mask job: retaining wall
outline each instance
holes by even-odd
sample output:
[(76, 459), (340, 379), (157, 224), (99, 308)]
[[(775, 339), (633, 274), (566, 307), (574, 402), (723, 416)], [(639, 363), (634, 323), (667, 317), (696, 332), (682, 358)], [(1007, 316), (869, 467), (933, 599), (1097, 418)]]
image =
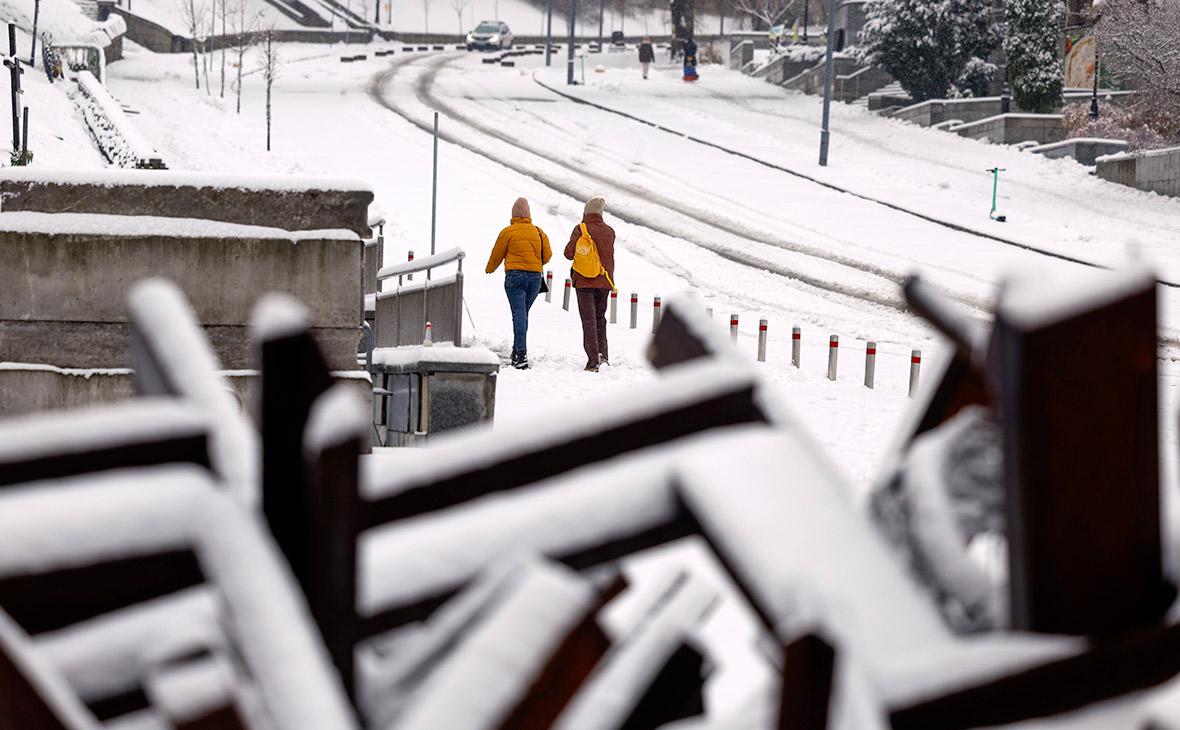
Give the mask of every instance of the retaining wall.
[[(157, 53), (192, 53), (194, 40), (173, 33), (162, 26), (128, 12), (122, 8), (114, 7), (112, 12), (122, 17), (127, 24), (127, 37), (139, 44)], [(309, 28), (305, 30), (297, 29), (282, 29), (274, 31), (276, 40), (282, 42), (320, 43), (324, 44), (339, 43), (367, 44), (373, 40), (374, 31), (357, 29), (348, 32)], [(235, 47), (243, 34), (210, 35), (205, 42), (205, 49), (210, 50)]]
[(1035, 141), (1043, 145), (1065, 139), (1067, 133), (1060, 114), (1001, 114), (978, 121), (951, 127), (947, 131), (972, 139), (987, 140), (999, 144), (1015, 144), (1026, 141)]
[(1097, 175), (1106, 180), (1167, 196), (1180, 197), (1180, 146), (1165, 149), (1114, 155), (1099, 159), (1097, 163)]
[(269, 227), (290, 231), (345, 229), (368, 238), (368, 208), (374, 197), (365, 184), (352, 180), (266, 175), (250, 176), (164, 171), (107, 170), (82, 172), (28, 168), (8, 168), (0, 172), (0, 196), (3, 211), (94, 213), (198, 219)]
[(1051, 159), (1070, 158), (1085, 166), (1094, 166), (1098, 157), (1125, 152), (1128, 148), (1128, 143), (1121, 140), (1082, 138), (1073, 138), (1050, 144), (1032, 148), (1027, 151), (1039, 154)]
[(125, 115), (121, 106), (110, 94), (106, 87), (87, 70), (80, 70), (76, 76), (79, 93), (73, 100), (82, 113), (86, 124), (99, 149), (109, 161), (121, 167), (163, 169), (165, 164), (154, 148)]

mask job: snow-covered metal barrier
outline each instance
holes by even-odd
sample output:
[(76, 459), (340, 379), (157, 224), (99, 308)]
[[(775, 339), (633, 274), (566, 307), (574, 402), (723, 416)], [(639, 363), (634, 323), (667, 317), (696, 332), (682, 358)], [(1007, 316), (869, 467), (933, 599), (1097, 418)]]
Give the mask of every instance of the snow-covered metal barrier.
[(151, 169), (166, 169), (165, 164), (159, 154), (127, 117), (119, 103), (89, 70), (77, 71), (77, 82), (79, 93), (75, 98), (90, 131), (102, 153), (113, 163), (121, 167)]
[[(375, 322), (376, 348), (421, 345), (426, 322), (432, 323), (434, 342), (451, 342), (462, 346), (463, 316), (463, 275), (462, 264), (466, 252), (457, 247), (414, 261), (412, 251), (407, 262), (383, 267), (376, 274), (379, 290), (376, 294), (376, 318)], [(440, 277), (434, 276), (434, 270), (453, 264), (457, 267), (453, 273)], [(427, 275), (411, 284), (416, 273)]]

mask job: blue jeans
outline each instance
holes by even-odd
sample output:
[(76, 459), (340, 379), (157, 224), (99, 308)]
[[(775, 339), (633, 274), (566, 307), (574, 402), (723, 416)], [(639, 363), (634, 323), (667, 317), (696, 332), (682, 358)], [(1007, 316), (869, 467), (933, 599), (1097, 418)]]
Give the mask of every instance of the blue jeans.
[(512, 316), (514, 337), (513, 350), (519, 352), (526, 352), (527, 346), (528, 312), (539, 293), (542, 273), (519, 270), (507, 270), (505, 276), (505, 281), (504, 285)]

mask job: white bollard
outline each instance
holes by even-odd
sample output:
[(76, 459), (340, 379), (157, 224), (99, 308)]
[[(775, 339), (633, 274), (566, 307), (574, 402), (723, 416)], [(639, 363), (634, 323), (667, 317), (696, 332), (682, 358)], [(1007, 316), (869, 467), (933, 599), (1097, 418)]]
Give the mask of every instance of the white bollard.
[(838, 335), (831, 335), (829, 345), (828, 369), (827, 376), (829, 380), (834, 381), (837, 379), (837, 370), (838, 348), (839, 344)]
[(610, 324), (617, 324), (617, 291), (611, 291), (610, 296), (610, 318), (609, 320)]
[(428, 321), (425, 325), (424, 337), (423, 344), (425, 346), (432, 346), (432, 324)]
[(638, 294), (633, 292), (632, 291), (630, 299), (630, 329), (637, 329), (638, 298)]
[(569, 310), (570, 300), (572, 285), (571, 281), (568, 277), (565, 281), (563, 300), (563, 309), (567, 311)]
[(652, 335), (657, 331), (661, 317), (661, 297), (655, 296), (653, 302), (653, 308)]
[(914, 398), (919, 386), (919, 379), (921, 359), (921, 350), (914, 349), (911, 353), (911, 363), (909, 383), (909, 390), (908, 394), (910, 398)]
[(738, 314), (735, 313), (730, 316), (730, 333), (732, 341), (736, 342), (738, 338), (739, 322)]
[(767, 334), (768, 324), (766, 319), (761, 319), (759, 325), (757, 358), (759, 362), (766, 362), (767, 338)]
[(792, 328), (792, 349), (791, 364), (798, 369), (800, 365), (801, 329), (797, 325)]
[[(414, 254), (413, 250), (408, 250), (408, 256), (407, 261), (411, 263), (414, 259)], [(408, 281), (413, 281), (413, 274), (411, 273), (406, 276)]]
[(869, 341), (866, 347), (864, 384), (867, 388), (874, 389), (875, 369), (876, 343)]
[(551, 270), (546, 273), (546, 281), (547, 289), (545, 293), (545, 300), (547, 303), (551, 302), (552, 292), (552, 288), (553, 276)]

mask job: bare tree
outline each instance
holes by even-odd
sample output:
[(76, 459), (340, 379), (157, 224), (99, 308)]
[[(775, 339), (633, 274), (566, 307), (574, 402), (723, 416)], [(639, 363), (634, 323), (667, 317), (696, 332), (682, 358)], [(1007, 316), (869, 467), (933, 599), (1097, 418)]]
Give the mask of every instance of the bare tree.
[(456, 11), (458, 19), (458, 32), (463, 35), (463, 13), (466, 9), (470, 1), (471, 0), (451, 0), (452, 8)]
[(204, 25), (204, 5), (198, 5), (195, 0), (179, 0), (179, 7), (182, 23), (191, 40), (191, 48), (193, 56), (193, 61), (195, 88), (200, 90), (200, 62), (199, 55), (200, 37), (203, 33)]
[(229, 0), (232, 23), (234, 48), (237, 60), (235, 89), (236, 99), (236, 113), (241, 114), (242, 77), (244, 62), (244, 57), (247, 51), (255, 42), (255, 36), (261, 17), (258, 13), (252, 15), (248, 14), (246, 0)]
[(208, 24), (208, 31), (204, 36), (202, 40), (202, 56), (205, 81), (205, 85), (207, 96), (211, 96), (211, 87), (209, 81), (209, 68), (211, 64), (211, 44), (215, 36), (216, 12), (216, 0), (212, 0), (212, 3), (209, 9)]
[(277, 79), (281, 62), (280, 55), (276, 43), (276, 31), (273, 25), (262, 31), (259, 39), (260, 53), (258, 68), (262, 72), (266, 87), (265, 96), (266, 120), (266, 150), (271, 151), (272, 107), (272, 91), (273, 83)]
[(424, 13), (424, 32), (429, 33), (429, 12), (431, 0), (422, 0), (423, 9)]
[(764, 24), (767, 29), (771, 28), (783, 22), (796, 6), (798, 0), (734, 0), (733, 7), (738, 11), (748, 15)]
[(220, 0), (219, 11), (219, 15), (221, 22), (221, 58), (220, 81), (220, 90), (219, 94), (220, 98), (224, 98), (226, 75), (226, 48), (229, 43), (229, 39), (227, 31), (229, 8), (228, 0)]
[(1180, 45), (1175, 40), (1180, 37), (1180, 4), (1172, 0), (1106, 0), (1104, 4), (1095, 5), (1095, 11), (1101, 14), (1095, 27), (1102, 68), (1133, 80), (1138, 91), (1129, 102), (1131, 110), (1153, 129), (1168, 138), (1180, 138)]

